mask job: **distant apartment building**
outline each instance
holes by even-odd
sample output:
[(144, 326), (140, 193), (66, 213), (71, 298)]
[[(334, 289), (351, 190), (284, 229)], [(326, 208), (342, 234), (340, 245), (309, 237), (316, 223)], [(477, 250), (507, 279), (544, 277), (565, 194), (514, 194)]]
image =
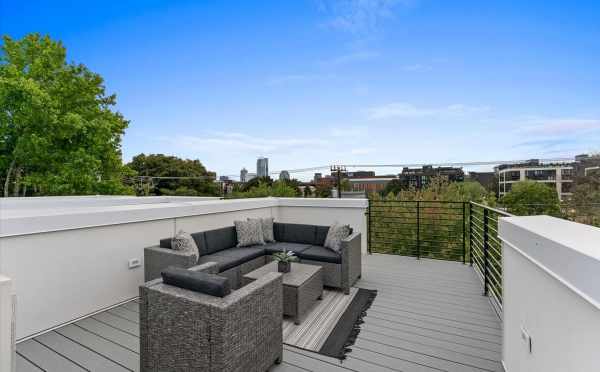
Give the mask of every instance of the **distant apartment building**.
[(280, 172), (279, 176), (279, 180), (281, 181), (285, 181), (290, 180), (290, 175), (288, 171), (284, 170)]
[(498, 193), (500, 197), (511, 191), (513, 184), (522, 181), (528, 180), (543, 183), (555, 189), (561, 201), (572, 194), (575, 171), (574, 163), (542, 163), (537, 159), (532, 159), (525, 162), (499, 165), (495, 169), (498, 175)]
[(220, 176), (219, 179), (220, 182), (223, 182), (230, 181), (229, 177), (227, 176)]
[(600, 155), (593, 155), (584, 154), (575, 156), (575, 161), (573, 164), (576, 177), (583, 177), (588, 176), (594, 174), (600, 174)]
[(258, 177), (268, 177), (269, 175), (268, 162), (268, 158), (261, 157), (257, 159), (257, 171), (256, 173)]
[(440, 177), (449, 181), (450, 182), (463, 182), (465, 176), (462, 168), (448, 167), (434, 167), (430, 165), (426, 165), (421, 168), (411, 168), (405, 167), (398, 176), (400, 184), (405, 188), (410, 188), (421, 189), (425, 187), (430, 183), (432, 178), (436, 177)]
[(398, 178), (394, 175), (375, 176), (373, 171), (373, 176), (367, 177), (349, 177), (348, 180), (351, 186), (351, 191), (356, 192), (364, 192), (365, 194), (376, 193), (384, 190), (388, 183), (393, 180)]
[(248, 172), (246, 168), (242, 168), (240, 172), (240, 182), (244, 183), (248, 181)]

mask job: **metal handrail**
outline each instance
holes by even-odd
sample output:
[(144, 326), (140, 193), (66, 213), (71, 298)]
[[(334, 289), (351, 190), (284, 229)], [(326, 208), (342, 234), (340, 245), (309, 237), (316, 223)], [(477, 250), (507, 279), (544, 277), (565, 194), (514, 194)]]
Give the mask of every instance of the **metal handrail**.
[(499, 218), (513, 216), (510, 212), (475, 202), (379, 200), (370, 200), (367, 214), (368, 222), (368, 232), (369, 252), (379, 252), (413, 256), (417, 258), (430, 258), (468, 262), (476, 271), (482, 282), (483, 294), (491, 299), (496, 309), (502, 312), (502, 259), (501, 242), (498, 236), (498, 226)]

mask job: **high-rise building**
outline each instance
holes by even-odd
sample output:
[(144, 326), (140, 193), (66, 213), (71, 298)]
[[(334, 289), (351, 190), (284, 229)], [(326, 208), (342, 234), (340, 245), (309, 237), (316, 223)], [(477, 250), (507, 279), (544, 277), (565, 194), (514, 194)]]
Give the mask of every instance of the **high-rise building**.
[(257, 171), (256, 173), (259, 178), (263, 177), (267, 177), (269, 176), (268, 163), (268, 158), (261, 157), (257, 159)]
[(242, 168), (240, 172), (240, 182), (247, 182), (249, 180), (248, 177), (248, 172), (246, 168)]
[(284, 170), (283, 169), (280, 173), (279, 178), (280, 181), (289, 180), (290, 180), (290, 175), (288, 171)]

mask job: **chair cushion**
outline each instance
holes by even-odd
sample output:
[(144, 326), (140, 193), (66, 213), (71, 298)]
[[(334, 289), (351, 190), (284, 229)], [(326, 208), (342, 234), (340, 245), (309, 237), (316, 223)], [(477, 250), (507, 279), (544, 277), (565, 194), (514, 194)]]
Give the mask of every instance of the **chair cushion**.
[(219, 272), (222, 272), (240, 265), (253, 259), (264, 255), (264, 246), (258, 247), (237, 247), (228, 249), (215, 253), (201, 257), (198, 261), (199, 264), (210, 262), (216, 262), (219, 268)]
[(286, 223), (284, 224), (278, 224), (278, 231), (275, 237), (276, 241), (304, 244), (315, 244), (316, 232), (316, 225), (296, 224), (292, 224)]
[(231, 292), (230, 284), (228, 279), (217, 275), (170, 266), (161, 272), (164, 284), (166, 284), (198, 292), (207, 294), (212, 296), (223, 297), (227, 295)]
[[(237, 246), (236, 231), (234, 226), (230, 226), (223, 228), (217, 229), (204, 232), (205, 248), (205, 254), (210, 254), (226, 249)], [(201, 250), (200, 254), (203, 255), (202, 248), (198, 245)], [(194, 234), (191, 235), (194, 237)]]
[(330, 249), (326, 248), (322, 246), (315, 246), (313, 245), (302, 251), (297, 253), (297, 255), (301, 260), (304, 259), (325, 262), (340, 264), (342, 260), (341, 255), (337, 253)]
[[(190, 234), (196, 244), (200, 256), (208, 254), (207, 247), (206, 249), (206, 244), (204, 232), (199, 232)], [(172, 238), (165, 238), (160, 240), (160, 244), (158, 245), (162, 248), (172, 249), (172, 243), (171, 245)]]
[(275, 243), (271, 243), (264, 246), (265, 254), (270, 255), (279, 252), (286, 251), (291, 251), (295, 253), (301, 252), (310, 247), (310, 245), (304, 244), (295, 243), (281, 242), (277, 242)]

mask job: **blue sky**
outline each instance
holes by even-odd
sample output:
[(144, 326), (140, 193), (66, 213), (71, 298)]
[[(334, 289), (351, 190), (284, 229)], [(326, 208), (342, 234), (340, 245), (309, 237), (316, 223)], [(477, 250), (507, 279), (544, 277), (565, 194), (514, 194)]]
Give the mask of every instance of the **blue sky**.
[(337, 163), (362, 164), (449, 162), (568, 156), (600, 149), (600, 3), (596, 1), (435, 1), (431, 0), (265, 1), (15, 1), (0, 0), (0, 33), (19, 38), (29, 32), (40, 32), (65, 42), (69, 60), (83, 63), (105, 78), (108, 92), (117, 93), (119, 109), (131, 122), (123, 141), (124, 161), (139, 153), (163, 153), (198, 159), (220, 174), (238, 174), (242, 165), (253, 171), (257, 156), (269, 156), (271, 170), (300, 168)]

